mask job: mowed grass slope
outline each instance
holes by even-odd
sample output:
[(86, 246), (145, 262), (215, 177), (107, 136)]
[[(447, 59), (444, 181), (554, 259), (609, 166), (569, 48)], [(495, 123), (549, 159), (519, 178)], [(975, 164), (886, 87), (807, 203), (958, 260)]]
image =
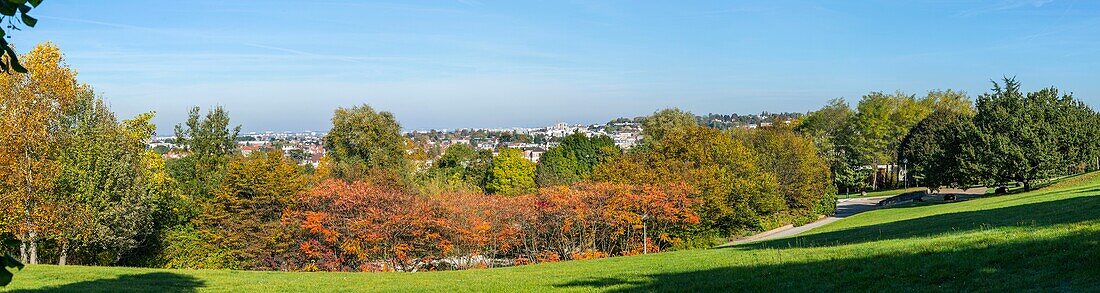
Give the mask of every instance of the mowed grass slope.
[(651, 255), (546, 264), (497, 269), (421, 273), (298, 273), (203, 270), (164, 270), (125, 268), (30, 266), (17, 274), (8, 290), (119, 291), (153, 291), (162, 292), (223, 291), (261, 292), (278, 291), (543, 291), (559, 289), (581, 291), (687, 291), (710, 290), (737, 291), (1071, 291), (1100, 291), (1100, 175), (1094, 173), (1076, 177), (1034, 192), (978, 199), (963, 202), (884, 209), (856, 215), (793, 238), (715, 249), (678, 251)]

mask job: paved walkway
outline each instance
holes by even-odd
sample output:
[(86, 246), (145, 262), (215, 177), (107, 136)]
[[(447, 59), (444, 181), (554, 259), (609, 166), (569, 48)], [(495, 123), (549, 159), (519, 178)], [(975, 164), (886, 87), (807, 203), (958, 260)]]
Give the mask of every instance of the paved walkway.
[(883, 200), (892, 196), (882, 196), (880, 197), (852, 198), (838, 200), (836, 212), (834, 216), (825, 217), (817, 221), (796, 227), (792, 225), (788, 225), (754, 235), (745, 237), (735, 240), (723, 245), (727, 246), (794, 236), (804, 232), (836, 221), (849, 216), (877, 208), (878, 203)]
[[(880, 197), (852, 198), (838, 200), (837, 207), (835, 215), (823, 218), (808, 224), (796, 227), (792, 225), (788, 225), (753, 235), (737, 239), (720, 246), (729, 246), (752, 242), (783, 238), (797, 235), (809, 230), (819, 227), (856, 214), (878, 208), (881, 201), (895, 196), (882, 196)], [(987, 188), (972, 188), (967, 190), (951, 189), (942, 189), (937, 193), (932, 195), (924, 194), (916, 197), (927, 199), (931, 197), (942, 199), (942, 196), (948, 194), (955, 194), (959, 200), (972, 198), (980, 196), (986, 193)], [(905, 196), (900, 194), (898, 197)], [(905, 201), (911, 201), (911, 198)]]

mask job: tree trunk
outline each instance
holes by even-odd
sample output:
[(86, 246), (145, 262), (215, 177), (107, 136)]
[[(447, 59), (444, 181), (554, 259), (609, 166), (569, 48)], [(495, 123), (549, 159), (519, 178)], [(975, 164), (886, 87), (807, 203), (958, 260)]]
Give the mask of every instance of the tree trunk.
[(1030, 180), (1024, 180), (1023, 183), (1025, 192), (1026, 191), (1030, 191), (1031, 189), (1031, 184)]
[(22, 238), (24, 239), (20, 239), (20, 262), (25, 263), (29, 263), (28, 245), (27, 244), (26, 237)]
[(873, 172), (872, 177), (872, 190), (877, 190), (878, 166), (877, 160), (873, 162), (872, 169)]
[(34, 190), (32, 181), (33, 175), (33, 171), (31, 167), (31, 159), (29, 147), (25, 145), (24, 150), (25, 163), (26, 167), (25, 172), (25, 189), (24, 214), (25, 218), (24, 223), (24, 227), (27, 232), (28, 238), (24, 241), (29, 241), (29, 245), (27, 245), (27, 258), (23, 263), (33, 264), (37, 264), (37, 234), (34, 225), (31, 220), (31, 211), (33, 208), (33, 188)]
[(30, 232), (29, 255), (29, 259), (28, 264), (38, 264), (37, 245), (37, 233), (33, 231)]
[(63, 266), (67, 264), (67, 255), (69, 243), (66, 239), (61, 242), (61, 246), (59, 254), (58, 265), (59, 265)]

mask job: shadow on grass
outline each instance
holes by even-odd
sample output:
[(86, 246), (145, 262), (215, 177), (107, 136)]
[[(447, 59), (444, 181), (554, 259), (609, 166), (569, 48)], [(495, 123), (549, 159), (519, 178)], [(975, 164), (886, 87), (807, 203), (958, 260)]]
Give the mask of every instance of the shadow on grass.
[[(976, 240), (938, 251), (897, 252), (868, 256), (775, 264), (736, 266), (694, 271), (653, 274), (632, 278), (603, 278), (575, 280), (559, 284), (560, 288), (599, 290), (617, 292), (675, 291), (680, 292), (714, 291), (773, 292), (838, 292), (939, 291), (956, 292), (985, 291), (989, 292), (1034, 291), (1093, 292), (1100, 290), (1100, 266), (1100, 242), (1094, 231), (1071, 233), (1056, 238), (1026, 239), (999, 245), (989, 245)], [(763, 254), (783, 252), (774, 250), (757, 252)]]
[[(827, 246), (853, 244), (884, 240), (903, 239), (1002, 227), (1013, 227), (1030, 226), (1037, 227), (1093, 220), (1100, 218), (1100, 196), (1084, 196), (985, 210), (961, 212), (935, 215), (868, 226), (858, 227), (843, 230), (806, 235), (727, 247), (722, 249), (749, 249)], [(1100, 192), (1100, 188), (1089, 189), (1075, 190), (1066, 195), (1096, 193)], [(1025, 200), (1028, 198), (1012, 198), (1005, 201)]]
[[(1090, 186), (1058, 191), (1069, 198), (984, 210), (944, 214), (837, 231), (735, 246), (719, 249), (744, 250), (746, 261), (738, 265), (712, 269), (633, 276), (580, 279), (559, 283), (558, 287), (626, 292), (641, 291), (709, 291), (794, 292), (903, 291), (991, 291), (995, 292), (1012, 291), (1100, 292), (1100, 239), (1094, 229), (1077, 230), (1056, 236), (1032, 236), (993, 244), (980, 238), (962, 238), (955, 243), (932, 246), (917, 246), (901, 251), (876, 251), (863, 249), (843, 252), (833, 251), (816, 251), (825, 255), (792, 255), (785, 248), (854, 244), (893, 239), (904, 239), (944, 234), (996, 229), (1002, 227), (1040, 227), (1074, 223), (1088, 223), (1095, 226), (1100, 218), (1100, 196), (1075, 196), (1099, 193), (1100, 188)], [(1029, 200), (1041, 194), (1007, 198), (1003, 201)], [(782, 257), (800, 257), (800, 261), (782, 261)], [(779, 264), (753, 264), (754, 260)]]
[(885, 199), (879, 202), (876, 206), (887, 206), (897, 204), (902, 202), (911, 201), (917, 198), (920, 198), (928, 195), (927, 191), (913, 191), (896, 195)]
[(174, 293), (197, 292), (197, 288), (203, 286), (205, 282), (190, 276), (164, 272), (124, 275), (110, 279), (90, 280), (36, 289), (16, 290), (12, 292), (163, 292)]

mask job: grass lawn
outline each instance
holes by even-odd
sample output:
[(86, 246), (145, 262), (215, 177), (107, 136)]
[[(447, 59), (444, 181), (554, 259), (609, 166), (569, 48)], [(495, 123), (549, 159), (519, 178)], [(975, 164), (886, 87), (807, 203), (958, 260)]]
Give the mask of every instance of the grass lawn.
[(899, 195), (901, 194), (910, 192), (923, 191), (927, 189), (926, 187), (912, 187), (905, 189), (901, 188), (895, 189), (883, 190), (868, 192), (862, 197), (860, 193), (840, 194), (837, 196), (839, 199), (852, 198), (868, 197), (891, 196)]
[(497, 269), (420, 273), (297, 273), (208, 270), (169, 270), (36, 265), (19, 272), (7, 290), (26, 291), (50, 290), (82, 292), (99, 291), (151, 291), (162, 292), (229, 291), (255, 292), (290, 291), (545, 291), (549, 290), (600, 291), (856, 291), (1062, 291), (1077, 292), (1100, 291), (1100, 172), (1061, 181), (1042, 190), (945, 204), (933, 204), (877, 210), (852, 216), (796, 237), (723, 248), (679, 251), (641, 256), (567, 262)]

